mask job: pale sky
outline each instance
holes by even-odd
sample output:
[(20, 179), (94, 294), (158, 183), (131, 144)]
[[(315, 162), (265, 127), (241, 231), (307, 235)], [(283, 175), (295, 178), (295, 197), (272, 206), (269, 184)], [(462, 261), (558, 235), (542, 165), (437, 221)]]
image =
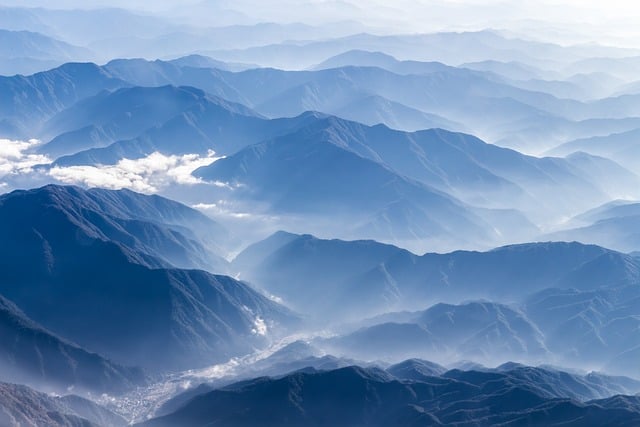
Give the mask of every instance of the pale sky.
[[(636, 47), (640, 44), (640, 2), (623, 0), (598, 1), (594, 0), (392, 0), (352, 0), (352, 3), (362, 6), (375, 4), (380, 7), (378, 19), (394, 23), (398, 30), (407, 29), (417, 31), (428, 26), (438, 31), (449, 29), (453, 30), (491, 28), (514, 30), (534, 38), (551, 39), (558, 42), (564, 41), (568, 43), (596, 41), (630, 45)], [(532, 27), (539, 28), (540, 33), (536, 33)]]
[(357, 20), (369, 26), (392, 32), (430, 32), (446, 30), (475, 30), (483, 28), (507, 29), (534, 38), (569, 43), (596, 41), (638, 47), (640, 42), (640, 2), (624, 0), (597, 1), (593, 0), (232, 0), (18, 0), (0, 0), (0, 5), (25, 6), (40, 6), (50, 8), (122, 7), (154, 12), (170, 16), (187, 16), (195, 4), (207, 4), (209, 9), (198, 8), (196, 13), (201, 15), (203, 10), (211, 10), (211, 15), (216, 8), (239, 10), (254, 21), (323, 23), (328, 21)]

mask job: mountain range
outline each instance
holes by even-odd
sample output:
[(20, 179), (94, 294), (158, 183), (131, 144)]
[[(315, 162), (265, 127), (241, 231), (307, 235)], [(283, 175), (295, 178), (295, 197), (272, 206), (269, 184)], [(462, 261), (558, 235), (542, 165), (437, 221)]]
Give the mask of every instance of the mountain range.
[(550, 153), (557, 155), (565, 155), (576, 152), (584, 152), (609, 158), (614, 160), (624, 166), (633, 170), (637, 170), (638, 164), (636, 160), (637, 156), (637, 143), (640, 133), (640, 129), (635, 129), (620, 133), (615, 133), (604, 136), (597, 136), (569, 141), (551, 150)]
[(251, 425), (258, 422), (263, 425), (369, 425), (373, 426), (446, 425), (454, 424), (464, 426), (509, 423), (548, 425), (600, 425), (607, 423), (623, 426), (636, 424), (640, 418), (637, 397), (620, 397), (582, 402), (556, 396), (537, 387), (533, 381), (515, 382), (509, 373), (487, 373), (472, 371), (450, 371), (442, 376), (427, 377), (421, 380), (402, 381), (381, 370), (349, 367), (329, 371), (301, 371), (279, 378), (261, 378), (228, 386), (196, 397), (174, 413), (142, 423), (143, 426), (167, 426), (171, 425), (200, 426), (216, 424), (233, 425)]
[(340, 350), (336, 354), (345, 354), (365, 360), (379, 358), (383, 360), (395, 360), (410, 357), (426, 357), (439, 360), (450, 360), (454, 358), (486, 362), (517, 360), (542, 360), (549, 356), (543, 333), (520, 311), (502, 304), (473, 302), (459, 305), (438, 304), (422, 312), (412, 313), (412, 319), (403, 323), (386, 322), (363, 328), (327, 343), (328, 348)]
[(88, 352), (46, 330), (28, 318), (10, 301), (0, 297), (0, 334), (3, 344), (0, 357), (0, 372), (4, 380), (24, 384), (32, 384), (40, 388), (54, 390), (76, 389), (80, 391), (113, 392), (127, 391), (135, 386), (144, 385), (147, 380), (143, 372), (135, 369), (122, 367), (96, 354)]
[[(248, 106), (267, 116), (297, 115), (310, 109), (329, 114), (345, 114), (349, 118), (373, 124), (381, 120), (388, 125), (406, 130), (415, 130), (424, 125), (469, 131), (504, 145), (534, 150), (532, 146), (521, 145), (523, 140), (535, 138), (537, 142), (536, 153), (568, 140), (572, 134), (577, 138), (585, 136), (582, 121), (589, 119), (603, 119), (614, 133), (632, 130), (621, 119), (636, 115), (632, 100), (627, 97), (613, 97), (587, 103), (559, 98), (545, 93), (546, 88), (524, 89), (493, 73), (441, 65), (435, 68), (429, 63), (412, 63), (412, 67), (432, 72), (417, 74), (397, 74), (383, 68), (353, 65), (323, 70), (294, 72), (269, 69), (258, 69), (234, 72), (202, 67), (192, 63), (134, 60), (115, 60), (102, 67), (101, 72), (131, 85), (146, 86), (176, 85), (198, 87), (213, 95)], [(44, 73), (54, 78), (64, 70), (55, 69)], [(12, 129), (15, 136), (24, 135), (27, 128)], [(353, 105), (365, 105), (366, 109), (354, 110)], [(105, 89), (115, 89), (118, 85), (104, 85)], [(362, 62), (376, 64), (376, 60)], [(404, 62), (396, 62), (401, 69)]]
[(0, 130), (5, 136), (13, 138), (33, 138), (38, 136), (34, 130), (38, 129), (42, 123), (56, 113), (89, 96), (94, 95), (106, 89), (114, 89), (129, 85), (109, 74), (95, 64), (67, 63), (56, 69), (27, 76), (0, 77), (0, 92), (4, 95), (3, 100), (0, 104)]
[(218, 276), (199, 270), (179, 270), (166, 260), (203, 249), (180, 232), (149, 222), (150, 218), (183, 224), (192, 218), (215, 229), (216, 225), (184, 206), (155, 196), (147, 197), (130, 192), (86, 191), (77, 188), (49, 186), (40, 189), (10, 193), (0, 198), (0, 213), (3, 237), (17, 243), (14, 247), (3, 247), (2, 257), (7, 263), (1, 274), (0, 294), (10, 299), (27, 315), (39, 324), (87, 349), (129, 366), (140, 366), (157, 372), (207, 364), (260, 345), (296, 319), (289, 311), (256, 292), (245, 284), (226, 276)]
[[(277, 233), (266, 240), (248, 248), (232, 261), (232, 267), (242, 277), (310, 314), (332, 312), (345, 316), (362, 317), (363, 313), (375, 314), (378, 310), (401, 309), (416, 309), (435, 300), (457, 302), (474, 298), (490, 298), (494, 301), (509, 302), (523, 298), (539, 290), (555, 287), (588, 290), (637, 284), (638, 261), (631, 256), (592, 245), (559, 242), (535, 243), (507, 246), (486, 252), (458, 251), (444, 254), (428, 253), (420, 256), (399, 248), (370, 241), (322, 240), (309, 235), (296, 235)], [(319, 305), (317, 301), (325, 301), (326, 305)]]
[[(631, 426), (640, 425), (640, 238), (640, 179), (637, 143), (640, 126), (640, 51), (631, 42), (633, 7), (604, 6), (475, 4), (456, 2), (358, 2), (354, 0), (203, 0), (147, 2), (136, 0), (2, 0), (0, 18), (0, 427), (226, 426)], [(559, 25), (547, 13), (568, 18)], [(447, 29), (424, 34), (424, 28)]]
[(627, 200), (615, 200), (576, 216), (567, 223), (563, 230), (549, 233), (548, 237), (554, 239), (572, 239), (602, 245), (626, 252), (637, 251), (640, 247), (640, 237), (633, 231), (640, 220), (640, 204)]
[(123, 417), (89, 400), (73, 395), (61, 396), (57, 397), (42, 393), (25, 386), (5, 383), (0, 383), (0, 424), (5, 425), (15, 425), (36, 426), (45, 425), (53, 427), (121, 427), (127, 423)]
[(26, 31), (11, 31), (4, 29), (0, 29), (0, 74), (5, 75), (23, 74), (27, 75), (48, 69), (54, 68), (72, 60), (86, 60), (92, 57), (91, 52), (87, 49), (72, 45), (36, 32)]
[[(498, 234), (511, 234), (518, 240), (530, 240), (539, 233), (528, 221), (545, 225), (576, 214), (612, 198), (635, 197), (639, 180), (636, 175), (607, 158), (578, 153), (564, 158), (537, 158), (500, 148), (464, 134), (435, 130), (406, 133), (379, 126), (367, 126), (315, 113), (306, 113), (294, 118), (269, 120), (257, 112), (217, 97), (235, 100), (262, 110), (268, 99), (292, 89), (296, 83), (305, 84), (348, 75), (347, 82), (385, 78), (387, 70), (354, 67), (295, 73), (261, 69), (235, 73), (208, 68), (195, 68), (162, 61), (124, 60), (97, 67), (87, 64), (76, 64), (28, 77), (8, 78), (4, 83), (15, 91), (27, 84), (33, 93), (19, 104), (9, 104), (5, 121), (9, 132), (32, 127), (32, 120), (47, 121), (38, 131), (48, 142), (37, 150), (55, 160), (54, 166), (112, 165), (125, 158), (136, 159), (158, 152), (168, 155), (207, 154), (212, 150), (218, 155), (243, 157), (252, 144), (263, 144), (264, 149), (302, 138), (316, 143), (328, 141), (361, 157), (383, 164), (399, 175), (395, 180), (413, 179), (480, 209), (462, 208), (460, 215), (478, 217), (469, 219), (486, 234), (469, 232), (466, 240), (473, 245), (497, 229)], [(361, 232), (346, 237), (369, 237), (397, 243), (434, 234), (432, 224), (425, 224), (419, 203), (403, 201), (407, 196), (393, 194), (393, 204), (387, 201), (367, 218), (359, 218)], [(58, 88), (64, 85), (58, 81), (87, 80), (90, 87), (77, 86), (61, 100), (44, 91), (44, 81), (51, 80)], [(199, 176), (218, 182), (263, 179), (258, 177), (225, 176), (199, 171)], [(153, 88), (127, 87), (132, 84), (167, 84), (198, 84), (216, 95), (211, 95), (195, 88), (163, 86)], [(390, 105), (388, 100), (380, 95), (366, 95), (364, 105)], [(471, 71), (449, 67), (446, 72), (454, 78), (464, 78)], [(390, 73), (392, 79), (425, 78), (434, 74), (402, 75)], [(383, 90), (398, 90), (405, 85), (393, 84)], [(490, 81), (485, 75), (473, 75), (469, 78)], [(363, 108), (346, 107), (346, 111), (365, 112)], [(280, 204), (275, 200), (258, 200), (269, 205)], [(370, 124), (379, 120), (355, 117)], [(389, 180), (381, 170), (376, 179)], [(446, 242), (449, 232), (438, 231)], [(487, 238), (500, 244), (499, 235)], [(276, 101), (277, 105), (293, 105), (289, 102)], [(40, 114), (32, 114), (37, 102)], [(306, 105), (325, 110), (321, 105)], [(233, 163), (233, 157), (221, 162)], [(210, 166), (214, 172), (220, 164)], [(32, 111), (28, 116), (20, 111)], [(222, 194), (233, 199), (236, 195)]]

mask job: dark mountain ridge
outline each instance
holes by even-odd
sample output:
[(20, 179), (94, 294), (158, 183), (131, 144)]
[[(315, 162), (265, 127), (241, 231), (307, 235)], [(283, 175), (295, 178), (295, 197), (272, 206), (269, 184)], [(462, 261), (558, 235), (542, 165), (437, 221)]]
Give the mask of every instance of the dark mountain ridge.
[(636, 397), (619, 397), (583, 403), (574, 400), (551, 397), (529, 380), (515, 384), (508, 374), (452, 371), (441, 377), (427, 377), (421, 380), (399, 381), (385, 372), (374, 368), (348, 367), (330, 371), (302, 371), (279, 378), (261, 378), (236, 384), (198, 396), (174, 413), (142, 423), (141, 426), (158, 426), (181, 425), (185, 426), (226, 425), (243, 426), (258, 423), (267, 426), (286, 425), (291, 426), (350, 425), (377, 426), (457, 425), (464, 426), (510, 424), (537, 425), (565, 425), (569, 426), (610, 424), (622, 426), (633, 425), (640, 420)]
[(126, 368), (113, 363), (96, 354), (88, 352), (76, 345), (54, 335), (25, 316), (15, 305), (0, 295), (0, 334), (3, 344), (0, 350), (0, 372), (4, 380), (32, 385), (38, 388), (59, 391), (74, 389), (78, 392), (86, 391), (99, 393), (108, 392), (122, 392), (146, 383), (146, 377), (140, 369)]
[[(229, 277), (212, 275), (203, 271), (168, 268), (162, 260), (141, 251), (129, 242), (121, 242), (109, 235), (105, 236), (90, 218), (92, 199), (101, 199), (110, 206), (109, 198), (123, 193), (99, 191), (88, 192), (75, 188), (50, 186), (28, 192), (14, 192), (0, 198), (0, 233), (5, 241), (17, 242), (13, 247), (3, 246), (0, 252), (5, 265), (0, 273), (0, 293), (11, 300), (31, 318), (53, 332), (120, 363), (162, 371), (197, 367), (224, 360), (263, 344), (296, 319), (288, 310), (254, 291), (248, 286)], [(137, 199), (138, 216), (143, 216), (164, 203), (171, 203), (155, 197), (141, 196), (125, 191), (125, 198)], [(112, 209), (130, 206), (123, 202)]]

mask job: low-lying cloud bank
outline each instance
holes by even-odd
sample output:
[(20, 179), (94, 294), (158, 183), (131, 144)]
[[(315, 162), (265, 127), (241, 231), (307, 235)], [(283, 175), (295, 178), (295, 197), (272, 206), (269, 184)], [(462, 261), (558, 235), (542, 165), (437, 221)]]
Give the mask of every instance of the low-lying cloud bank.
[(49, 178), (60, 183), (111, 189), (129, 189), (144, 193), (155, 193), (173, 184), (190, 185), (200, 183), (200, 179), (193, 176), (191, 172), (200, 167), (209, 165), (220, 158), (211, 150), (205, 157), (197, 154), (167, 155), (157, 152), (152, 153), (146, 157), (138, 159), (123, 159), (114, 165), (71, 166), (67, 167), (55, 166), (47, 168), (53, 161), (45, 155), (34, 152), (41, 142), (36, 140), (20, 141), (0, 139), (0, 187), (7, 187), (12, 178), (23, 178), (38, 174), (38, 178)]
[(47, 156), (33, 152), (41, 142), (37, 140), (24, 141), (4, 139), (0, 138), (0, 186), (4, 186), (7, 184), (2, 182), (3, 178), (14, 175), (28, 174), (32, 172), (34, 166), (42, 164), (48, 164), (52, 162)]
[(127, 159), (122, 159), (115, 165), (79, 166), (60, 167), (56, 166), (50, 169), (49, 175), (58, 181), (69, 184), (79, 184), (90, 187), (99, 187), (111, 189), (120, 189), (125, 188), (144, 193), (154, 193), (172, 184), (194, 184), (202, 182), (191, 174), (197, 168), (211, 164), (218, 159), (212, 151), (205, 158), (195, 154), (190, 154), (179, 156), (173, 155), (167, 156), (155, 151), (147, 157), (135, 160)]

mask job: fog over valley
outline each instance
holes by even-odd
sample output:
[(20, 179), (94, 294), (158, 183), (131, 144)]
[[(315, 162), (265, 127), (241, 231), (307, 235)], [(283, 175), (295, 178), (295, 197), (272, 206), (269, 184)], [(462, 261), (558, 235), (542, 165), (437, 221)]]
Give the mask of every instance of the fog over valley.
[(247, 426), (636, 426), (640, 424), (640, 68), (640, 6), (625, 1), (369, 0), (220, 0), (156, 1), (0, 0), (0, 427)]

